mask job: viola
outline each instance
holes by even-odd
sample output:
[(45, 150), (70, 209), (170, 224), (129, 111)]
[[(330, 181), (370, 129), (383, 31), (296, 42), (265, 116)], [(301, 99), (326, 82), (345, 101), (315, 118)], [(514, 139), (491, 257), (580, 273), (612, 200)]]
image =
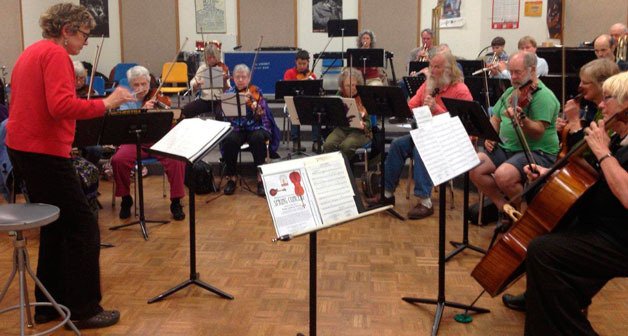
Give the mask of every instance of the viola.
[(298, 171), (294, 171), (289, 174), (289, 178), (292, 183), (293, 183), (295, 190), (295, 195), (299, 197), (301, 200), (304, 207), (305, 207), (305, 205), (303, 201), (304, 189), (302, 185), (301, 184), (301, 175)]

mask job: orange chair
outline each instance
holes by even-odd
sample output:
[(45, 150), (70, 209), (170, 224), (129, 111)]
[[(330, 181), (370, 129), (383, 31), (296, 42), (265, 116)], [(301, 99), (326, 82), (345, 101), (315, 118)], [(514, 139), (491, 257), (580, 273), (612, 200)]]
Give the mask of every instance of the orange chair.
[[(168, 95), (177, 94), (178, 98), (178, 106), (180, 106), (180, 101), (181, 93), (189, 90), (188, 75), (188, 71), (187, 64), (183, 62), (175, 62), (173, 66), (171, 62), (168, 62), (163, 65), (162, 69), (161, 82), (164, 84), (160, 90), (161, 93)], [(169, 69), (171, 71), (168, 73)]]

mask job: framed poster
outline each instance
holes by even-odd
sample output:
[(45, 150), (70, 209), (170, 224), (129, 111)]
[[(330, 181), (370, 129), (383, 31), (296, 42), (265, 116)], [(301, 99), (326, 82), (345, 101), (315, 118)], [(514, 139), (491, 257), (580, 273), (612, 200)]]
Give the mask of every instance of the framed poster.
[(330, 20), (338, 20), (342, 19), (342, 0), (312, 0), (312, 20), (313, 32), (327, 32), (327, 22)]
[(195, 7), (196, 29), (196, 33), (226, 33), (226, 21), (225, 0), (195, 0)]
[(91, 31), (90, 36), (99, 37), (104, 35), (104, 37), (109, 37), (109, 21), (108, 4), (108, 0), (80, 0), (80, 5), (85, 6), (96, 21), (96, 27)]

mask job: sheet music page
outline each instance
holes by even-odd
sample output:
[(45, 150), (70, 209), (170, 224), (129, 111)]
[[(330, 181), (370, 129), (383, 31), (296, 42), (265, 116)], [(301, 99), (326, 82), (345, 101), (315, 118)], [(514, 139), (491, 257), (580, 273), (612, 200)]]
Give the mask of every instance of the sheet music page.
[(476, 152), (462, 123), (458, 117), (449, 117), (445, 114), (434, 118), (430, 122), (419, 124), (417, 129), (410, 132), (410, 133), (434, 185), (438, 185), (451, 179), (477, 166), (480, 162)]
[(343, 104), (344, 104), (347, 118), (349, 121), (349, 127), (361, 129), (362, 127), (361, 123), (362, 119), (361, 115), (358, 109), (354, 98), (342, 98)]
[[(220, 97), (222, 104), (221, 104), (224, 116), (229, 117), (238, 117), (238, 107), (236, 98), (234, 93), (222, 93)], [(246, 96), (244, 93), (240, 93), (240, 102), (242, 118), (246, 116)]]
[(358, 215), (357, 207), (353, 198), (354, 194), (343, 156), (339, 151), (332, 153), (319, 155), (305, 159), (305, 166), (309, 178), (322, 219), (323, 225), (346, 218)]
[(296, 110), (296, 107), (294, 103), (294, 97), (292, 96), (284, 96), (284, 98), (289, 117), (292, 124), (293, 125), (300, 125), (300, 120)]
[(209, 89), (224, 89), (223, 84), (224, 86), (223, 79), (223, 73), (221, 68), (217, 67), (207, 68), (199, 77), (204, 81), (200, 88), (204, 90)]
[(186, 158), (191, 162), (195, 161), (197, 157), (204, 153), (205, 149), (209, 148), (225, 134), (231, 127), (230, 123), (207, 119), (193, 118), (182, 120), (161, 139), (150, 148), (154, 150), (175, 155)]
[(279, 237), (287, 235), (298, 235), (308, 231), (315, 230), (321, 226), (321, 218), (318, 211), (312, 189), (302, 160), (287, 161), (291, 165), (280, 165), (273, 167), (276, 164), (265, 165), (261, 166), (262, 172), (262, 177), (266, 193), (266, 197), (269, 207), (277, 235)]
[(432, 116), (430, 108), (428, 106), (424, 105), (424, 106), (417, 107), (412, 109), (412, 112), (415, 120), (417, 124), (421, 124), (423, 123), (432, 121)]

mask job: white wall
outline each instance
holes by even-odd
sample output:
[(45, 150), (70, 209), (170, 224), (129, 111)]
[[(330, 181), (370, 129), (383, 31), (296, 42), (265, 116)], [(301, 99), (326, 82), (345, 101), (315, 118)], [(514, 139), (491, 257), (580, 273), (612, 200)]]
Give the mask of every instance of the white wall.
[[(466, 21), (465, 27), (457, 28), (440, 28), (440, 43), (448, 43), (454, 54), (467, 59), (475, 59), (482, 48), (489, 46), (492, 39), (496, 36), (503, 36), (506, 41), (506, 51), (510, 54), (517, 50), (517, 43), (520, 38), (526, 35), (534, 37), (539, 45), (548, 40), (549, 35), (546, 23), (547, 1), (543, 1), (543, 11), (541, 17), (524, 17), (524, 10), (525, 0), (520, 0), (520, 13), (519, 18), (520, 24), (518, 29), (492, 29), (491, 25), (492, 5), (492, 0), (462, 0), (461, 15)], [(431, 11), (436, 4), (437, 0), (421, 0), (421, 17), (422, 29), (431, 27)]]
[[(187, 36), (189, 40), (183, 50), (192, 52), (195, 48), (195, 42), (203, 40), (200, 33), (196, 33), (195, 4), (196, 0), (178, 0), (179, 9), (179, 37), (182, 44)], [(237, 7), (236, 0), (225, 0), (226, 21), (227, 29), (226, 33), (204, 33), (204, 41), (217, 40), (221, 42), (223, 51), (231, 51), (237, 44)]]
[[(109, 6), (109, 21), (110, 37), (104, 39), (104, 43), (99, 62), (98, 71), (108, 76), (110, 71), (116, 64), (120, 62), (121, 56), (120, 30), (118, 0), (108, 0)], [(41, 29), (38, 22), (41, 15), (50, 6), (59, 2), (59, 0), (22, 0), (22, 13), (24, 37), (24, 46), (26, 47), (42, 38), (41, 33)], [(88, 40), (88, 45), (84, 47), (80, 54), (72, 57), (74, 60), (85, 61), (93, 63), (96, 49), (96, 44), (100, 42), (100, 38), (92, 37)], [(69, 1), (78, 4), (79, 0), (71, 0)]]

